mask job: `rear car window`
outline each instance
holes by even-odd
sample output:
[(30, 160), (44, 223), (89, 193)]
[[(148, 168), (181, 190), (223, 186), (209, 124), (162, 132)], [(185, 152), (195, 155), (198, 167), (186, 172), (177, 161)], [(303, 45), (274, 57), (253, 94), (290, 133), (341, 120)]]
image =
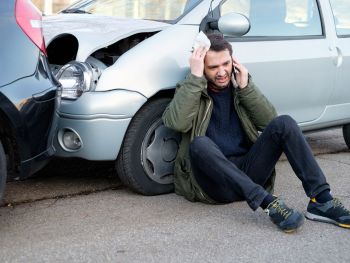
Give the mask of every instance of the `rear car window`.
[(337, 33), (338, 36), (350, 36), (350, 1), (348, 0), (332, 0), (330, 1), (333, 14)]
[(244, 36), (267, 37), (273, 37), (314, 36), (318, 36), (322, 35), (322, 26), (320, 16), (320, 14), (316, 0), (228, 0), (221, 5), (221, 15), (231, 12), (235, 12), (243, 14), (249, 18), (251, 25), (251, 30)]

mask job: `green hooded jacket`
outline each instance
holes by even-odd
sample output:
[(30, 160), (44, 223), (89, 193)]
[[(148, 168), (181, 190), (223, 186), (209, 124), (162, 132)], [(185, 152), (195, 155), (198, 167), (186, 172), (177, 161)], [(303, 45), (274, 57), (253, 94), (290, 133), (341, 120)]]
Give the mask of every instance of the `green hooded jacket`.
[[(191, 167), (189, 152), (189, 146), (194, 137), (199, 136), (205, 136), (208, 125), (210, 120), (213, 107), (213, 103), (207, 92), (207, 81), (204, 76), (200, 78), (190, 74), (185, 79), (177, 85), (176, 91), (174, 97), (163, 113), (163, 121), (165, 126), (174, 130), (182, 133), (182, 138), (175, 162), (174, 175), (175, 192), (180, 195), (191, 201), (199, 201), (209, 203), (216, 203), (200, 188), (193, 175)], [(233, 89), (234, 105), (243, 127), (251, 143), (255, 142), (259, 135), (258, 131), (262, 131), (277, 114), (273, 106), (254, 84), (250, 75), (247, 87), (243, 89)], [(273, 173), (264, 188), (272, 194), (273, 191), (275, 176), (275, 171)]]

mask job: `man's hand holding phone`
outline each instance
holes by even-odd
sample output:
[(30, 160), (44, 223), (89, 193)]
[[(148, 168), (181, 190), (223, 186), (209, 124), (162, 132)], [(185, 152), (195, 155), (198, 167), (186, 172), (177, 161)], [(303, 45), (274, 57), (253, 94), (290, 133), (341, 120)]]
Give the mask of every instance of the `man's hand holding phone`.
[(232, 63), (233, 67), (232, 72), (232, 77), (236, 79), (235, 80), (239, 88), (241, 89), (245, 88), (248, 84), (248, 71), (246, 67), (239, 63), (237, 59), (232, 56)]

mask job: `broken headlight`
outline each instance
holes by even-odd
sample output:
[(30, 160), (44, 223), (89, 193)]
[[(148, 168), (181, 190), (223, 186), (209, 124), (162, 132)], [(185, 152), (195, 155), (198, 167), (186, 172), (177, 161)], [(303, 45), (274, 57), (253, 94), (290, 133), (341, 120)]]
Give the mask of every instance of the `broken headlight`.
[(62, 87), (62, 93), (61, 97), (65, 99), (76, 99), (80, 97), (83, 93), (89, 91), (94, 90), (96, 85), (99, 74), (98, 69), (92, 67), (89, 63), (73, 61), (65, 65), (57, 72), (56, 76), (57, 80), (61, 83)]

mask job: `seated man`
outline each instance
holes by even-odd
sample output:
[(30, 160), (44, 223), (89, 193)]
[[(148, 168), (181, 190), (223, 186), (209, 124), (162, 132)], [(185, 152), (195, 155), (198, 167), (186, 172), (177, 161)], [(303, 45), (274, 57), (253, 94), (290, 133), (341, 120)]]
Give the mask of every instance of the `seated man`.
[[(232, 57), (232, 46), (219, 34), (208, 35), (211, 45), (210, 50), (202, 47), (195, 49), (190, 59), (190, 74), (178, 86), (173, 99), (166, 109), (163, 115), (164, 124), (171, 129), (182, 132), (182, 139), (175, 164), (175, 190), (177, 194), (185, 196), (188, 200), (212, 203), (228, 203), (245, 199), (253, 211), (260, 207), (265, 210), (276, 225), (285, 232), (292, 232), (301, 226), (305, 220), (303, 214), (288, 207), (283, 200), (272, 195), (275, 173), (273, 168), (284, 151), (295, 173), (301, 181), (305, 191), (310, 200), (307, 210), (306, 217), (312, 220), (332, 223), (350, 229), (350, 213), (338, 199), (332, 197), (329, 184), (313, 156), (310, 148), (295, 121), (289, 116), (277, 116), (275, 109), (254, 84), (246, 68)], [(258, 130), (263, 131), (258, 137)]]

